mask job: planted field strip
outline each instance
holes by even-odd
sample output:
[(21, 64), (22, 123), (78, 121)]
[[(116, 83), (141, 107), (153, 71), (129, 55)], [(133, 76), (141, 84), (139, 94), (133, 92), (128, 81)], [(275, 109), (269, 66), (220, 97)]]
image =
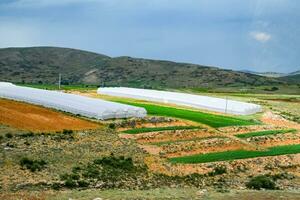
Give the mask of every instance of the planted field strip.
[(272, 147), (265, 151), (253, 151), (241, 150), (231, 151), (221, 152), (211, 153), (196, 155), (189, 156), (179, 157), (170, 158), (169, 160), (173, 163), (203, 163), (210, 162), (225, 161), (230, 160), (243, 159), (259, 157), (274, 156), (290, 154), (295, 154), (300, 153), (300, 144), (296, 144), (298, 145), (294, 145), (278, 146)]
[(208, 139), (217, 138), (225, 138), (225, 136), (209, 136), (207, 137), (197, 138), (189, 139), (179, 140), (171, 141), (155, 142), (150, 143), (148, 144), (159, 146), (167, 145), (172, 144), (182, 143), (186, 142), (195, 141), (199, 141)]
[(221, 115), (217, 115), (198, 111), (188, 110), (171, 107), (162, 106), (158, 105), (142, 103), (134, 102), (126, 100), (123, 100), (117, 99), (116, 102), (132, 105), (145, 108), (146, 109), (148, 114), (153, 115), (172, 117), (184, 119), (200, 123), (216, 128), (220, 127), (233, 126), (239, 126), (254, 125), (259, 123), (250, 120), (240, 119), (240, 118)]
[(197, 138), (201, 138), (215, 136), (219, 136), (219, 134), (213, 131), (204, 129), (198, 129), (196, 130), (178, 130), (174, 131), (154, 132), (146, 133), (142, 134), (132, 135), (130, 136), (136, 136), (135, 139), (140, 143), (148, 143), (161, 142), (168, 141), (187, 140), (191, 140)]
[(195, 141), (190, 141), (182, 143), (175, 143), (167, 145), (164, 145), (160, 146), (163, 154), (167, 157), (171, 158), (172, 157), (178, 157), (196, 155), (215, 152), (242, 150), (240, 149), (247, 150), (252, 150), (254, 149), (250, 146), (244, 144), (239, 141), (233, 140), (229, 138), (210, 138), (210, 139)]
[(132, 129), (123, 131), (123, 133), (130, 134), (137, 134), (151, 132), (165, 131), (174, 130), (185, 130), (198, 129), (201, 127), (191, 126), (171, 126), (169, 127), (156, 127), (142, 128)]
[(272, 130), (266, 131), (252, 132), (243, 134), (239, 134), (235, 135), (236, 137), (241, 138), (247, 138), (261, 136), (273, 135), (289, 133), (294, 133), (297, 131), (294, 129), (289, 129), (285, 130)]

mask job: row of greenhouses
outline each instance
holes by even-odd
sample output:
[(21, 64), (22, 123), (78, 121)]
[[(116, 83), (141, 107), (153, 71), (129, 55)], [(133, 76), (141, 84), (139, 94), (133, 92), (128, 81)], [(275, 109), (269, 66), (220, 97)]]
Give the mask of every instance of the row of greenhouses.
[(130, 88), (122, 87), (105, 87), (103, 88), (99, 88), (97, 92), (100, 94), (113, 96), (120, 97), (132, 98), (137, 99), (157, 102), (164, 103), (168, 103), (191, 107), (195, 108), (202, 109), (224, 113), (242, 115), (248, 115), (256, 113), (261, 111), (262, 109), (260, 105), (249, 103), (219, 98), (197, 95), (177, 92), (161, 91), (157, 90), (143, 89)]
[(4, 98), (19, 101), (30, 103), (67, 112), (78, 115), (81, 115), (86, 117), (100, 119), (102, 120), (116, 118), (143, 117), (147, 114), (146, 110), (143, 108), (106, 101), (94, 98), (86, 97), (78, 95), (64, 93), (59, 91), (52, 91), (19, 86), (15, 85), (11, 83), (4, 82), (0, 82), (0, 98)]

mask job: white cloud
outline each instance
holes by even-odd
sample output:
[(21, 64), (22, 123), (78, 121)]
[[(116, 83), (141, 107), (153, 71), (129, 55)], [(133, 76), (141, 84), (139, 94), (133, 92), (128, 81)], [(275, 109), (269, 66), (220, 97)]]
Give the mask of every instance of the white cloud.
[(268, 41), (272, 38), (271, 34), (269, 34), (265, 32), (253, 31), (255, 32), (251, 32), (250, 35), (251, 37), (260, 42), (264, 43)]

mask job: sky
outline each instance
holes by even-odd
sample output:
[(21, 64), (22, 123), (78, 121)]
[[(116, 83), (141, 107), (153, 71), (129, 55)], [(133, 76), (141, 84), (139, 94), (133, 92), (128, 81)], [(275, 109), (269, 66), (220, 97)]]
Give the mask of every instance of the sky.
[(0, 0), (0, 48), (13, 47), (44, 46), (51, 46), (66, 47), (86, 50), (108, 55), (113, 57), (126, 56), (155, 59), (168, 60), (206, 65), (236, 70), (269, 71), (281, 72), (285, 73), (300, 70), (300, 0), (294, 0)]

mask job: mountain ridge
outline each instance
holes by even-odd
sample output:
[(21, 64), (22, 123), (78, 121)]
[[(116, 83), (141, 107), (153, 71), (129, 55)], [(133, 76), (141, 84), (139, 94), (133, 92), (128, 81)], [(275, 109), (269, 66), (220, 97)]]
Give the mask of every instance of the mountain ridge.
[(76, 49), (56, 47), (31, 47), (15, 48), (4, 48), (0, 49), (0, 80), (18, 83), (43, 83), (52, 84), (57, 82), (58, 73), (61, 73), (63, 78), (63, 84), (91, 84), (115, 86), (145, 87), (150, 88), (199, 88), (206, 87), (247, 86), (255, 86), (281, 84), (287, 81), (252, 74), (210, 66), (186, 63), (181, 63), (164, 60), (156, 60), (140, 58), (135, 58), (126, 56), (114, 57), (87, 51)]

